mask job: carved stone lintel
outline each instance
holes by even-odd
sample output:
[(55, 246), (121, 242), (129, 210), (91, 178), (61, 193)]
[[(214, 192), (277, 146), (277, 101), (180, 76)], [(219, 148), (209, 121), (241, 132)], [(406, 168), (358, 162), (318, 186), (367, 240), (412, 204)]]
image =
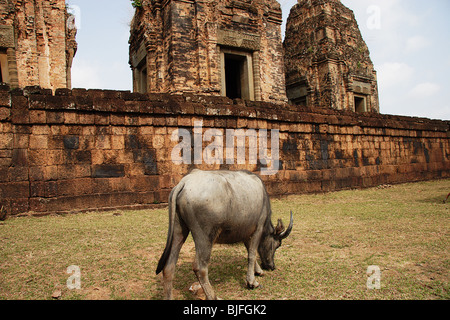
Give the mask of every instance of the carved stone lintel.
[(219, 45), (221, 45), (233, 47), (255, 51), (260, 51), (260, 35), (243, 32), (239, 32), (232, 30), (218, 29), (217, 37), (217, 41)]
[(9, 48), (14, 48), (14, 30), (12, 26), (3, 25), (2, 27), (0, 24), (0, 47)]

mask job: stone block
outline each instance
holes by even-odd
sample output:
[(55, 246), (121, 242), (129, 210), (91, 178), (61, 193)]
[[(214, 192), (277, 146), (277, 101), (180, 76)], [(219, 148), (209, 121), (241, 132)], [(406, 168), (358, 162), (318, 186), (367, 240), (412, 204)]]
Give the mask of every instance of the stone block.
[(2, 85), (0, 85), (0, 105), (1, 107), (10, 108), (11, 106), (11, 101), (9, 93), (9, 87), (6, 89), (2, 89), (6, 87)]
[(95, 137), (95, 148), (98, 149), (111, 149), (111, 136), (109, 135), (99, 135)]
[(13, 133), (0, 133), (0, 149), (12, 149), (14, 140), (14, 136)]
[(94, 192), (93, 187), (93, 182), (92, 178), (77, 178), (75, 179), (65, 180), (61, 180), (57, 182), (57, 192), (58, 196), (70, 196), (85, 195), (89, 195)]
[(112, 135), (111, 138), (111, 149), (116, 150), (123, 150), (125, 147), (125, 136), (123, 135)]
[(89, 164), (73, 165), (68, 165), (64, 164), (66, 165), (58, 165), (57, 168), (58, 179), (64, 180), (67, 179), (79, 178), (90, 177), (91, 175), (91, 167)]
[(192, 127), (192, 121), (191, 117), (187, 116), (178, 116), (178, 120), (177, 123), (179, 127)]
[(109, 125), (110, 123), (110, 115), (106, 113), (102, 113), (100, 114), (95, 114), (94, 119), (94, 123), (97, 125)]
[(29, 169), (29, 177), (30, 181), (50, 181), (57, 180), (58, 178), (58, 173), (56, 164), (51, 166), (30, 166)]
[(155, 176), (136, 176), (130, 178), (131, 187), (131, 191), (132, 190), (136, 192), (143, 192), (156, 191), (160, 189), (160, 181), (159, 177)]
[(125, 172), (124, 165), (104, 164), (100, 164), (102, 165), (93, 165), (92, 170), (92, 177), (95, 178), (110, 178), (123, 177), (125, 176)]
[(79, 113), (79, 123), (85, 125), (91, 125), (95, 123), (95, 114), (91, 113)]
[(113, 125), (124, 125), (125, 123), (125, 116), (120, 114), (111, 114), (110, 117), (110, 124)]
[(25, 148), (21, 149), (13, 149), (11, 153), (11, 166), (26, 167), (28, 166), (28, 150)]
[(0, 183), (0, 193), (2, 197), (2, 199), (21, 199), (26, 198), (30, 196), (30, 191), (29, 182), (27, 181), (23, 181), (19, 182), (16, 182)]
[(64, 112), (64, 123), (67, 124), (78, 124), (79, 122), (79, 118), (77, 113), (73, 112)]
[(59, 111), (48, 111), (46, 114), (46, 123), (51, 124), (63, 124), (65, 120), (64, 113), (65, 112)]
[(31, 135), (30, 137), (29, 144), (29, 148), (32, 149), (46, 149), (48, 145), (48, 139), (47, 135)]
[(70, 150), (74, 150), (79, 149), (80, 144), (79, 141), (79, 137), (77, 136), (66, 136), (64, 137), (63, 138), (63, 142), (64, 148)]
[(26, 124), (30, 123), (30, 113), (29, 109), (25, 109), (13, 108), (11, 110), (11, 122), (14, 124)]
[(29, 115), (30, 123), (35, 124), (45, 124), (46, 122), (47, 117), (46, 112), (45, 110), (30, 110), (30, 111)]
[(8, 120), (9, 119), (11, 114), (11, 110), (10, 108), (0, 107), (0, 121)]

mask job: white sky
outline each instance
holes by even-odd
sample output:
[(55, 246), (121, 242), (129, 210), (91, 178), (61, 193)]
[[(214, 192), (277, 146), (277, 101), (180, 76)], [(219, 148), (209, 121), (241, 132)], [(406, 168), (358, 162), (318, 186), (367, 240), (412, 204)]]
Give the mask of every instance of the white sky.
[[(423, 117), (450, 120), (450, 18), (450, 0), (341, 0), (345, 5), (354, 11), (362, 33), (371, 53), (371, 57), (377, 71), (381, 113)], [(129, 23), (134, 13), (130, 0), (68, 0), (78, 18), (79, 29), (77, 34), (78, 50), (73, 63), (72, 80), (74, 88), (94, 88), (128, 90), (132, 89), (131, 70), (128, 64)], [(294, 0), (279, 0), (283, 11), (283, 18), (286, 22), (291, 7), (298, 1)], [(283, 35), (285, 28), (284, 23), (282, 29)]]

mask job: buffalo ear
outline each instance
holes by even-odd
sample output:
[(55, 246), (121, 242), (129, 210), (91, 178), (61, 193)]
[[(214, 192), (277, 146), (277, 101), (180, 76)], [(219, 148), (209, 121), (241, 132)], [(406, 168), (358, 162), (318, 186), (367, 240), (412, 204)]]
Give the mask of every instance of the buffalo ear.
[(275, 235), (280, 235), (285, 229), (284, 225), (281, 219), (278, 219), (278, 223), (275, 229)]

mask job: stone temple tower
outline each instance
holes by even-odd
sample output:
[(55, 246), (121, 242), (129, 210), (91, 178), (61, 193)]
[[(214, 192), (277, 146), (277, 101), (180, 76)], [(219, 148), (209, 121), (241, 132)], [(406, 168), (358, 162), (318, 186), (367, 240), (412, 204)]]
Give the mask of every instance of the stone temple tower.
[(9, 84), (11, 88), (22, 88), (28, 86), (39, 86), (43, 88), (55, 90), (59, 88), (71, 88), (71, 71), (72, 61), (77, 49), (77, 44), (75, 40), (76, 32), (73, 21), (73, 17), (67, 12), (65, 0), (0, 0), (0, 82)]
[(285, 83), (281, 29), (282, 17), (279, 3), (274, 0), (142, 0), (142, 6), (137, 8), (131, 25), (130, 48), (130, 64), (133, 71), (133, 84), (135, 92), (172, 93), (177, 94), (189, 92), (197, 94), (224, 96), (248, 100), (273, 102), (277, 103), (286, 102)]
[(339, 0), (298, 0), (298, 2), (291, 10), (287, 23), (284, 45), (285, 53), (286, 89), (288, 98), (292, 103), (311, 106), (309, 107), (319, 106), (337, 109), (347, 109), (359, 112), (379, 112), (379, 106), (376, 71), (370, 58), (368, 48), (362, 37), (353, 12), (342, 4)]

